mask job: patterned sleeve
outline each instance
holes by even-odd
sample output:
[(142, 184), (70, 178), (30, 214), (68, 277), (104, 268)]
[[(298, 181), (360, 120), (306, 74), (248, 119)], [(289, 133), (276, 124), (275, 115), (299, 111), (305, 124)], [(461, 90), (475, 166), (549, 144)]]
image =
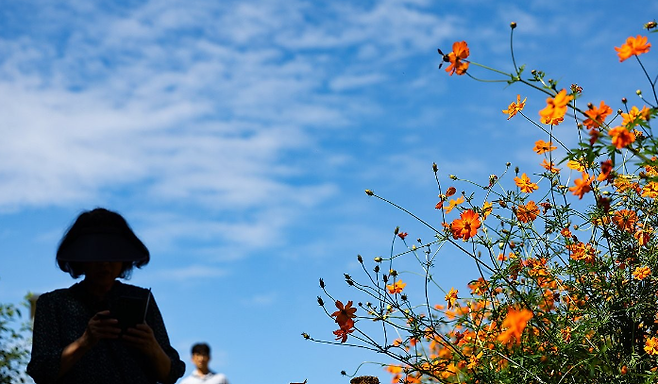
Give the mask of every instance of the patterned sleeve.
[(164, 351), (169, 357), (171, 361), (171, 368), (166, 383), (174, 383), (185, 374), (185, 363), (180, 358), (179, 354), (171, 345), (161, 313), (153, 296), (151, 296), (148, 309), (146, 322), (152, 329), (156, 339)]
[(59, 338), (60, 325), (56, 313), (57, 304), (55, 298), (52, 294), (43, 294), (37, 301), (33, 330), (33, 339), (32, 344), (31, 359), (27, 367), (27, 372), (34, 380), (38, 384), (55, 383), (60, 367), (61, 355), (63, 350)]

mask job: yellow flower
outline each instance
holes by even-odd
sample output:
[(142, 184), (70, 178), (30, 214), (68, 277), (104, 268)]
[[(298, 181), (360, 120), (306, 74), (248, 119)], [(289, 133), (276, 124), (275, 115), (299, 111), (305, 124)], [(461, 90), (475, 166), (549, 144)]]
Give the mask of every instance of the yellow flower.
[(562, 122), (567, 110), (567, 106), (569, 102), (573, 99), (573, 95), (568, 95), (566, 89), (562, 89), (554, 98), (546, 98), (547, 105), (544, 109), (539, 112), (541, 118), (541, 122), (544, 124), (556, 125)]
[(647, 354), (652, 355), (658, 355), (658, 338), (654, 337), (652, 337), (646, 340), (645, 344), (644, 349)]
[(407, 284), (403, 282), (401, 281), (403, 280), (399, 280), (394, 282), (394, 284), (386, 286), (390, 294), (394, 294), (401, 293), (404, 288)]
[(453, 307), (457, 299), (458, 290), (454, 289), (454, 287), (453, 286), (445, 297), (445, 301), (446, 300), (448, 305), (448, 309), (449, 309)]
[(501, 111), (504, 113), (508, 114), (508, 120), (515, 116), (517, 113), (522, 111), (525, 106), (525, 105), (527, 98), (527, 96), (521, 103), (520, 98), (520, 94), (518, 94), (517, 97), (517, 101), (515, 102), (510, 103), (508, 109)]
[(531, 182), (529, 178), (526, 173), (523, 173), (520, 178), (515, 176), (514, 180), (516, 184), (520, 189), (522, 192), (527, 193), (531, 193), (539, 188), (537, 184)]
[(632, 274), (633, 278), (637, 280), (642, 280), (649, 276), (651, 272), (650, 268), (646, 266), (641, 266), (643, 267), (637, 267)]

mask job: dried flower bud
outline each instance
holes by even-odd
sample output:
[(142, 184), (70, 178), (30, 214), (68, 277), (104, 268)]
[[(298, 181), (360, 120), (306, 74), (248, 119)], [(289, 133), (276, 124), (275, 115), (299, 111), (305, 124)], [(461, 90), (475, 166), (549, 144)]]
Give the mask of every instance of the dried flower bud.
[(379, 273), (380, 269), (379, 265), (377, 265), (376, 267), (375, 265), (374, 271), (375, 273)]
[(390, 271), (390, 275), (393, 276), (397, 276), (398, 274), (399, 273), (395, 270), (391, 269)]
[(322, 278), (321, 277), (319, 281), (320, 287), (324, 289), (325, 288), (325, 284)]
[(360, 261), (358, 262), (362, 264), (363, 263), (363, 259), (361, 255), (359, 255), (361, 254), (357, 255), (357, 260)]
[(319, 295), (317, 298), (317, 301), (320, 306), (324, 306), (324, 302), (322, 298)]
[(438, 167), (436, 163), (433, 163), (432, 166), (433, 172), (436, 173), (438, 172)]

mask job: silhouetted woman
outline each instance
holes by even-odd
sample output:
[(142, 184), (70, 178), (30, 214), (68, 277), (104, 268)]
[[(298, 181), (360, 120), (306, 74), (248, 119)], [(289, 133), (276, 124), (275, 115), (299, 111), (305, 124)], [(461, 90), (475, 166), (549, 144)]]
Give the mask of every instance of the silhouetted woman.
[(140, 268), (150, 261), (149, 251), (133, 232), (123, 217), (117, 213), (101, 208), (82, 213), (68, 230), (60, 242), (56, 258), (60, 269), (75, 278), (84, 276), (83, 280), (66, 289), (60, 289), (41, 295), (37, 300), (31, 358), (26, 371), (38, 383), (108, 383), (173, 383), (184, 374), (185, 366), (176, 350), (172, 347), (159, 309), (149, 290), (120, 282), (117, 278), (129, 278), (134, 267)]

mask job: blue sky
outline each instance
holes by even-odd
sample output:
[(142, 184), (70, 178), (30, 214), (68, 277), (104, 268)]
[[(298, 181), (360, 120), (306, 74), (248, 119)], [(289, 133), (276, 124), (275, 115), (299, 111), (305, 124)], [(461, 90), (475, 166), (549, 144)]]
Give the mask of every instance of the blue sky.
[[(321, 345), (302, 340), (301, 331), (320, 339), (332, 339), (335, 325), (317, 305), (318, 279), (323, 278), (336, 298), (360, 300), (343, 282), (343, 272), (360, 278), (357, 253), (367, 259), (388, 254), (393, 230), (398, 225), (412, 237), (431, 238), (431, 233), (401, 213), (362, 193), (368, 187), (436, 224), (440, 221), (433, 207), (438, 200), (430, 165), (437, 163), (444, 178), (448, 173), (480, 181), (502, 171), (507, 160), (530, 173), (539, 171), (532, 148), (537, 132), (528, 124), (500, 113), (520, 92), (529, 97), (527, 110), (540, 109), (546, 97), (519, 87), (480, 83), (439, 70), (437, 48), (449, 51), (453, 41), (467, 40), (472, 60), (509, 70), (509, 22), (516, 21), (515, 43), (517, 62), (545, 71), (565, 87), (576, 82), (585, 89), (583, 102), (606, 100), (632, 99), (642, 79), (634, 62), (619, 63), (613, 48), (631, 35), (644, 34), (641, 25), (658, 15), (658, 5), (646, 2), (586, 1), (428, 1), (424, 0), (336, 1), (261, 0), (257, 1), (160, 0), (96, 1), (3, 0), (0, 16), (0, 302), (18, 303), (27, 292), (44, 292), (73, 284), (71, 278), (57, 269), (53, 257), (60, 236), (82, 210), (101, 206), (121, 212), (153, 253), (147, 268), (135, 271), (130, 283), (151, 288), (163, 313), (173, 344), (191, 369), (189, 348), (195, 341), (208, 341), (213, 348), (212, 368), (225, 373), (233, 384), (300, 382), (307, 378), (309, 384), (348, 383), (339, 371), (353, 372), (362, 361), (388, 361), (363, 350)], [(448, 252), (436, 271), (447, 287), (464, 285), (472, 276), (469, 262)], [(361, 372), (389, 380), (377, 365), (366, 365)]]

